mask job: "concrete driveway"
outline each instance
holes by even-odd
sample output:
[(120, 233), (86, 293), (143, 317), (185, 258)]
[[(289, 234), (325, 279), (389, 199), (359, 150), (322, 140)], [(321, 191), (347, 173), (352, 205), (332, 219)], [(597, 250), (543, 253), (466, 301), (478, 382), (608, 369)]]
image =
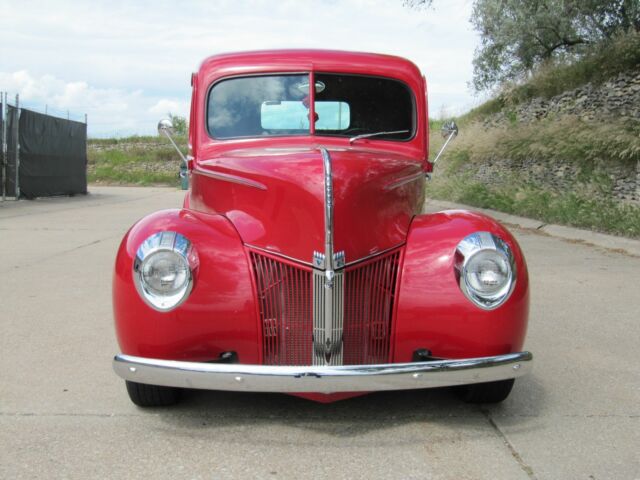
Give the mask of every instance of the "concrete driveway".
[(112, 325), (110, 290), (112, 262), (121, 237), (135, 220), (154, 210), (180, 206), (182, 193), (171, 189), (94, 187), (87, 197), (11, 202), (0, 204), (0, 478), (274, 478), (567, 479), (640, 479), (640, 368), (638, 364), (640, 333), (640, 258), (564, 241), (527, 230), (514, 231), (527, 256), (532, 284), (532, 313), (526, 348), (535, 353), (534, 374), (518, 381), (511, 396), (502, 405), (486, 407), (464, 405), (448, 389), (374, 394), (325, 406), (283, 395), (190, 392), (177, 408), (141, 411), (128, 401), (123, 382), (111, 371), (111, 357), (118, 349)]

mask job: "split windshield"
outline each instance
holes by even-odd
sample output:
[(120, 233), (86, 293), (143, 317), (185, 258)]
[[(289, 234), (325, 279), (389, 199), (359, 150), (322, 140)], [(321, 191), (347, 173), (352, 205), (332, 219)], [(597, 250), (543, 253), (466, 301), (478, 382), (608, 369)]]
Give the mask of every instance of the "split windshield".
[[(310, 94), (309, 75), (304, 74), (237, 77), (220, 81), (211, 88), (208, 99), (207, 120), (209, 133), (213, 138), (223, 139), (245, 137), (294, 135), (308, 135), (310, 131)], [(322, 135), (352, 137), (374, 134), (376, 139), (403, 141), (412, 138), (414, 129), (414, 106), (413, 97), (408, 87), (400, 81), (385, 78), (355, 75), (316, 73), (315, 78), (315, 134)]]

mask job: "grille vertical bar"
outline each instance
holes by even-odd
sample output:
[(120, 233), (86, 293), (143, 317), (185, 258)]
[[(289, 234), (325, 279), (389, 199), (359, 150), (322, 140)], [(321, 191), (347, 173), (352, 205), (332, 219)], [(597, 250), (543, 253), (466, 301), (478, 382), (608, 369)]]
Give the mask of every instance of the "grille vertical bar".
[[(250, 250), (250, 256), (255, 274), (263, 338), (263, 364), (270, 365), (351, 365), (385, 363), (389, 360), (392, 316), (396, 295), (396, 287), (400, 256), (400, 251), (396, 250), (336, 272), (334, 286), (335, 291), (344, 293), (334, 296), (332, 325), (330, 337), (331, 343), (337, 346), (329, 357), (324, 359), (314, 349), (314, 336), (320, 338), (314, 330), (314, 319), (324, 318), (324, 271), (296, 266)], [(316, 322), (316, 330), (321, 327), (322, 339), (325, 335), (324, 326)]]
[(329, 293), (325, 284), (325, 271), (313, 270), (313, 284), (314, 292), (313, 301), (314, 305), (313, 324), (313, 365), (328, 365), (333, 366), (342, 365), (343, 349), (344, 297), (343, 271), (334, 272), (332, 291), (333, 297), (330, 324), (326, 325), (326, 297)]

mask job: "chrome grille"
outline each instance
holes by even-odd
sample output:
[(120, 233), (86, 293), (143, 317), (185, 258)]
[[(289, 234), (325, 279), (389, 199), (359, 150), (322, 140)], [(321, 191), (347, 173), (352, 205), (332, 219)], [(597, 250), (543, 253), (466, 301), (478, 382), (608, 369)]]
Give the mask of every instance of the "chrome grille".
[[(384, 363), (390, 360), (390, 347), (391, 327), (400, 254), (400, 250), (396, 250), (338, 271), (334, 279), (334, 294), (332, 322), (328, 327), (320, 320), (324, 317), (325, 271), (284, 262), (273, 257), (250, 251), (250, 255), (255, 276), (263, 338), (263, 363), (269, 365), (351, 365)], [(321, 349), (319, 343), (313, 339), (330, 339), (329, 349)]]
[(267, 365), (311, 365), (312, 320), (311, 270), (294, 267), (264, 255), (250, 252), (256, 283), (262, 328), (263, 363)]
[(346, 268), (345, 275), (345, 302), (343, 342), (343, 365), (351, 365), (384, 363), (389, 361), (391, 328), (397, 276), (400, 254), (399, 250), (390, 253), (361, 264)]

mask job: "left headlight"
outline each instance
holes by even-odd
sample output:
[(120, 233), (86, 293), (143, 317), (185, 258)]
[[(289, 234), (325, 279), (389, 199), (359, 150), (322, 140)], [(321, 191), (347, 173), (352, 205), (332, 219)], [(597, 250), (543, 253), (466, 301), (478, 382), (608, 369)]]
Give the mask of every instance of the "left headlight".
[(189, 295), (193, 287), (194, 279), (194, 272), (198, 264), (197, 255), (190, 241), (181, 234), (170, 231), (156, 233), (147, 238), (140, 246), (137, 251), (133, 267), (133, 276), (136, 287), (140, 295), (148, 305), (159, 311), (168, 311), (180, 305)]
[(488, 232), (475, 232), (462, 240), (457, 246), (455, 268), (460, 288), (467, 298), (479, 307), (489, 310), (496, 308), (504, 303), (509, 297), (515, 285), (516, 275), (516, 270), (514, 258), (510, 248), (501, 238)]

